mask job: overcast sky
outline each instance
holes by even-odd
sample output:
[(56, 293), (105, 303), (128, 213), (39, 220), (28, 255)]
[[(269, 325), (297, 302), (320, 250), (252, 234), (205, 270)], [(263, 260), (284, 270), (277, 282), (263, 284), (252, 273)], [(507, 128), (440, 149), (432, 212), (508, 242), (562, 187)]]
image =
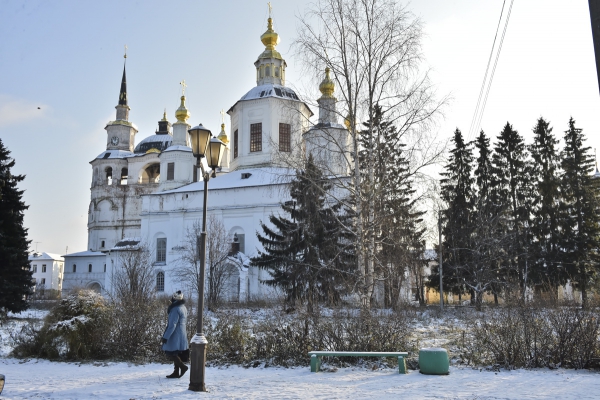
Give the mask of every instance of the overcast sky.
[[(127, 77), (130, 120), (139, 127), (136, 143), (153, 134), (165, 108), (172, 123), (179, 100), (181, 79), (187, 80), (186, 98), (192, 126), (200, 122), (218, 133), (221, 109), (228, 109), (255, 84), (254, 62), (264, 48), (258, 37), (266, 30), (267, 6), (263, 0), (182, 1), (130, 0), (72, 1), (0, 0), (0, 137), (17, 162), (13, 172), (27, 175), (20, 188), (26, 190), (24, 200), (30, 207), (24, 220), (35, 250), (64, 254), (87, 249), (87, 219), (92, 171), (89, 163), (106, 148), (106, 122), (114, 119), (123, 65), (123, 46), (128, 45)], [(587, 0), (516, 0), (514, 5), (481, 126), (494, 140), (508, 120), (530, 143), (532, 127), (541, 115), (550, 121), (560, 139), (572, 115), (593, 148), (600, 145), (600, 105)], [(440, 96), (449, 94), (453, 98), (438, 129), (440, 137), (448, 138), (457, 127), (468, 133), (504, 0), (418, 0), (408, 6), (425, 23), (424, 54)], [(272, 1), (275, 30), (280, 34), (279, 50), (288, 63), (287, 84), (297, 89), (311, 85), (309, 78), (303, 76), (290, 46), (296, 34), (297, 18), (303, 14), (307, 1)]]

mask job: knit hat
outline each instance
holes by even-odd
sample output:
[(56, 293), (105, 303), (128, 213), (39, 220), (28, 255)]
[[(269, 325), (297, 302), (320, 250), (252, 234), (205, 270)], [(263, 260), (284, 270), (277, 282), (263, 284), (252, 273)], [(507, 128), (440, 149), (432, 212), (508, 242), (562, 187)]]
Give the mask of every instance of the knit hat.
[(183, 294), (180, 289), (172, 295), (172, 299), (175, 300), (183, 300)]

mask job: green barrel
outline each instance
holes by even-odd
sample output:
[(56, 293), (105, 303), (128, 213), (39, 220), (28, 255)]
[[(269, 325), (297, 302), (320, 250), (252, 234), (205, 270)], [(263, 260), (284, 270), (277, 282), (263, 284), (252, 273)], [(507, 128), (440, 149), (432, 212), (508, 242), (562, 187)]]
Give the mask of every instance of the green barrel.
[(449, 357), (446, 349), (442, 348), (424, 348), (419, 350), (419, 367), (421, 373), (431, 375), (445, 375), (449, 374)]

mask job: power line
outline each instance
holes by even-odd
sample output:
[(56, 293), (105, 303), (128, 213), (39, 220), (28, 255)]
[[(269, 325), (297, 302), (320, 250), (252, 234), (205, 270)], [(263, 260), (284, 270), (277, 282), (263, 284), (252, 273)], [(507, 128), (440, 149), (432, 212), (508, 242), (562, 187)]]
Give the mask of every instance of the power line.
[(497, 27), (489, 57), (485, 72), (476, 106), (471, 123), (468, 133), (468, 136), (471, 137), (475, 123), (479, 110), (481, 99), (483, 94), (492, 57), (501, 21), (506, 0), (504, 0), (502, 7), (501, 12), (497, 26)]
[(504, 8), (504, 2), (502, 9), (501, 14), (493, 44), (492, 49), (486, 70), (486, 72), (480, 93), (480, 97), (477, 104), (468, 138), (470, 138), (478, 132), (480, 127), (488, 97), (491, 87), (501, 51), (510, 18), (511, 13), (514, 0), (511, 0), (503, 30), (497, 50), (492, 70), (483, 99), (481, 103), (481, 92), (485, 86), (487, 76), (489, 68), (489, 64), (492, 56), (500, 22)]

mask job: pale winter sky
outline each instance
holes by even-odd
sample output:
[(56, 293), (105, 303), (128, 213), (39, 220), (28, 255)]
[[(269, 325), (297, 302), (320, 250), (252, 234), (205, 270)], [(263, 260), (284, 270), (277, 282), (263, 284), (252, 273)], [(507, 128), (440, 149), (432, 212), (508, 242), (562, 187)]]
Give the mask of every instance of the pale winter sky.
[[(30, 206), (25, 218), (33, 248), (63, 254), (87, 249), (87, 217), (92, 169), (89, 163), (106, 148), (105, 123), (114, 119), (123, 65), (123, 45), (128, 45), (127, 76), (130, 120), (139, 127), (136, 143), (153, 134), (166, 106), (169, 119), (175, 122), (174, 111), (179, 106), (180, 80), (187, 80), (186, 98), (192, 126), (200, 122), (218, 133), (221, 109), (228, 109), (255, 84), (254, 62), (264, 48), (259, 38), (266, 29), (267, 3), (261, 0), (184, 1), (133, 0), (75, 1), (0, 0), (0, 137), (17, 162), (14, 173), (27, 175), (20, 188), (25, 190), (24, 201)], [(530, 142), (532, 128), (540, 115), (549, 120), (560, 139), (571, 115), (584, 130), (590, 147), (600, 147), (600, 99), (595, 68), (588, 4), (587, 0), (515, 0), (481, 126), (494, 139), (508, 120)], [(424, 23), (426, 36), (423, 41), (426, 63), (440, 96), (450, 94), (453, 99), (437, 129), (441, 138), (448, 138), (458, 126), (467, 137), (504, 0), (418, 0), (408, 6)], [(290, 46), (296, 35), (297, 17), (303, 14), (309, 0), (273, 1), (274, 26), (281, 39), (278, 48), (288, 63), (287, 83), (299, 92), (313, 83), (302, 72)]]

